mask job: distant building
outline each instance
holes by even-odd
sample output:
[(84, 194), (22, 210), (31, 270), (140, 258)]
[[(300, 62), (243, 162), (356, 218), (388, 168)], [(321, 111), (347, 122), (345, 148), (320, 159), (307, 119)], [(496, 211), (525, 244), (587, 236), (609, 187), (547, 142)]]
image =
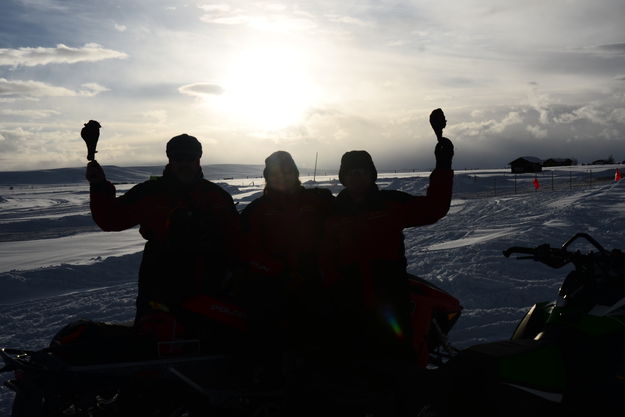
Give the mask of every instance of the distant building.
[(577, 165), (577, 160), (569, 158), (550, 158), (543, 161), (542, 165), (543, 167), (547, 167), (568, 166)]
[(533, 173), (542, 171), (542, 160), (536, 157), (528, 156), (523, 156), (512, 161), (507, 165), (510, 165), (512, 173)]
[(592, 162), (591, 165), (607, 165), (614, 164), (614, 160), (613, 159), (609, 159), (605, 160), (601, 159)]
[(592, 162), (591, 165), (605, 165), (614, 164), (615, 162), (613, 155), (610, 155), (607, 159), (603, 159), (597, 160)]

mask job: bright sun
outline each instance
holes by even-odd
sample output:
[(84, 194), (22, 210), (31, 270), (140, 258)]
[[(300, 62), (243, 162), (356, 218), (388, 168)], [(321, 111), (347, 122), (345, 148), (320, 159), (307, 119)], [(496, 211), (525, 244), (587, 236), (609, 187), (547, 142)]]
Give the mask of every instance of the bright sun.
[(224, 93), (219, 98), (222, 108), (230, 118), (255, 128), (266, 130), (274, 130), (286, 127), (300, 121), (308, 108), (312, 108), (318, 100), (318, 94), (308, 70), (305, 57), (297, 51), (284, 49), (257, 49), (246, 53), (238, 54), (234, 59), (223, 79)]

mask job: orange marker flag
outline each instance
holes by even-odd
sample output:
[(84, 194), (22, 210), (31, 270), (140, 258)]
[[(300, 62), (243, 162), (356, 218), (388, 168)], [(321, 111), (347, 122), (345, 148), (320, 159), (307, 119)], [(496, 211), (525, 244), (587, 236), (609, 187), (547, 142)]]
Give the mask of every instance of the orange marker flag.
[(621, 180), (622, 176), (619, 168), (616, 168), (614, 179), (616, 183), (617, 182)]
[(540, 184), (537, 178), (535, 177), (533, 181), (533, 183), (535, 190), (538, 190), (540, 188)]

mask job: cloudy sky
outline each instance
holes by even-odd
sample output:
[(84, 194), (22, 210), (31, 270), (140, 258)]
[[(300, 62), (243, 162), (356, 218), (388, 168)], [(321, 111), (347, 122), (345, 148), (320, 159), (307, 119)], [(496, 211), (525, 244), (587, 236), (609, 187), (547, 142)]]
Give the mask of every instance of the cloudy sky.
[(279, 149), (290, 151), (301, 168), (311, 168), (318, 151), (320, 167), (336, 168), (342, 153), (354, 149), (369, 149), (379, 169), (432, 167), (435, 139), (427, 121), (430, 110), (443, 107), (449, 123), (445, 133), (456, 145), (456, 168), (503, 167), (518, 156), (573, 157), (583, 163), (612, 155), (619, 161), (625, 158), (625, 3), (621, 0), (532, 0), (396, 1), (382, 0), (196, 1), (158, 0), (2, 0), (0, 7), (0, 171), (84, 165), (86, 151), (78, 133), (83, 123), (94, 118), (103, 125), (97, 158), (103, 164), (129, 165), (164, 164), (164, 146), (168, 138), (184, 132), (200, 138), (204, 147), (203, 163), (261, 163), (268, 154)]

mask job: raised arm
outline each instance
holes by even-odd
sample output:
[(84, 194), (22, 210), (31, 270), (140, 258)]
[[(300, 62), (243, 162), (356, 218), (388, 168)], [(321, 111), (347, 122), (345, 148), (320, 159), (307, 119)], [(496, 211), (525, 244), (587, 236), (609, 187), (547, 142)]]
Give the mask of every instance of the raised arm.
[(106, 179), (104, 171), (97, 161), (91, 161), (87, 166), (86, 177), (90, 184), (90, 207), (92, 216), (97, 225), (104, 231), (118, 231), (125, 230), (139, 224), (142, 208), (140, 207), (141, 199), (132, 197), (137, 197), (140, 192), (139, 186), (135, 186), (122, 197), (116, 197), (116, 190), (114, 185)]
[(403, 221), (406, 227), (425, 225), (434, 223), (447, 214), (451, 201), (453, 182), (452, 160), (454, 155), (454, 147), (451, 141), (443, 136), (443, 130), (446, 126), (447, 122), (443, 112), (440, 108), (434, 110), (430, 116), (430, 123), (438, 140), (435, 149), (436, 167), (430, 176), (429, 186), (425, 196), (414, 196), (401, 205), (399, 218)]

